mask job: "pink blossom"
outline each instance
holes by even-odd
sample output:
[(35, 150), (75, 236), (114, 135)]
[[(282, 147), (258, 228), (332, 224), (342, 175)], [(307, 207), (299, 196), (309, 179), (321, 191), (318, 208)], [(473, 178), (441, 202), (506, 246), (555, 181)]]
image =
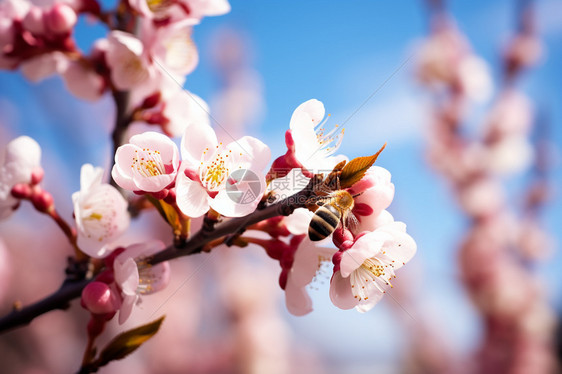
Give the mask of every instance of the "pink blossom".
[(68, 90), (74, 95), (79, 98), (92, 101), (100, 98), (106, 87), (103, 77), (98, 74), (89, 66), (80, 61), (74, 61), (69, 63), (66, 69), (62, 74), (63, 79)]
[(107, 63), (111, 70), (111, 80), (116, 87), (121, 90), (128, 90), (152, 78), (156, 75), (155, 68), (149, 64), (148, 58), (144, 53), (144, 47), (141, 41), (133, 35), (120, 31), (111, 31), (107, 37), (108, 43), (108, 47), (106, 54)]
[(486, 121), (486, 137), (491, 140), (506, 136), (525, 135), (529, 134), (533, 119), (533, 108), (527, 96), (516, 90), (505, 90), (498, 99), (490, 112)]
[(27, 136), (21, 136), (8, 143), (5, 149), (4, 162), (0, 169), (0, 219), (7, 218), (17, 206), (20, 201), (11, 194), (12, 188), (18, 184), (27, 184), (32, 182), (33, 173), (40, 168), (41, 149), (35, 140)]
[(75, 11), (69, 5), (59, 2), (54, 4), (54, 6), (44, 13), (44, 19), (45, 27), (50, 33), (55, 34), (61, 34), (70, 33), (77, 21), (77, 16)]
[(187, 20), (175, 23), (164, 28), (155, 28), (151, 22), (145, 21), (141, 23), (141, 34), (139, 38), (122, 31), (111, 31), (107, 37), (108, 43), (106, 54), (107, 63), (111, 70), (111, 79), (117, 88), (124, 90), (146, 86), (153, 87), (162, 81), (162, 77), (171, 74), (176, 85), (182, 85), (185, 79), (185, 75), (193, 71), (198, 62), (198, 55), (197, 50), (190, 36), (191, 32), (192, 21)]
[(357, 218), (360, 224), (349, 227), (355, 235), (364, 231), (372, 231), (379, 216), (385, 209), (389, 207), (393, 199), (395, 191), (394, 185), (391, 181), (391, 175), (389, 171), (379, 166), (372, 166), (367, 172), (364, 177), (351, 188), (349, 192), (353, 195), (359, 195), (354, 198), (354, 204), (353, 213)]
[(119, 323), (122, 324), (128, 319), (132, 312), (134, 305), (139, 304), (141, 295), (151, 294), (159, 291), (165, 288), (168, 284), (170, 280), (170, 267), (168, 262), (151, 265), (146, 262), (146, 259), (152, 255), (164, 249), (165, 245), (159, 241), (150, 241), (145, 243), (135, 244), (127, 247), (124, 252), (120, 254), (116, 257), (113, 265), (115, 281), (121, 292), (122, 300), (122, 304), (119, 311)]
[(73, 193), (74, 212), (78, 233), (78, 245), (80, 249), (91, 257), (100, 258), (107, 256), (111, 251), (108, 246), (128, 228), (129, 224), (128, 204), (116, 188), (108, 184), (102, 183), (103, 168), (95, 168), (89, 164), (84, 164), (81, 170), (81, 191)]
[(339, 265), (336, 263), (335, 271), (331, 281), (330, 296), (333, 303), (338, 307), (344, 309), (356, 308), (359, 312), (365, 312), (371, 309), (383, 296), (389, 286), (391, 287), (391, 279), (395, 277), (394, 271), (400, 268), (412, 258), (416, 251), (416, 243), (406, 232), (406, 225), (401, 222), (391, 222), (380, 227), (373, 231), (357, 237), (351, 248), (343, 251)]
[(492, 179), (480, 178), (467, 185), (462, 187), (459, 191), (458, 198), (461, 205), (464, 211), (471, 216), (482, 217), (489, 216), (499, 212), (501, 209), (505, 201), (505, 197), (500, 182)]
[[(237, 217), (245, 215), (255, 210), (265, 190), (265, 181), (262, 171), (269, 162), (270, 156), (270, 148), (257, 139), (252, 137), (246, 136), (225, 146), (217, 141), (216, 134), (210, 126), (192, 123), (186, 128), (182, 141), (182, 163), (176, 186), (177, 205), (185, 215), (192, 217), (199, 217), (208, 211), (210, 207), (221, 214), (230, 217)], [(259, 191), (252, 186), (246, 185), (249, 180), (244, 178), (255, 175), (258, 179), (252, 183), (259, 184)], [(240, 200), (245, 192), (255, 194), (251, 200)], [(231, 192), (227, 194), (227, 186)]]
[(69, 65), (69, 59), (64, 53), (57, 51), (49, 53), (41, 54), (35, 57), (29, 59), (21, 63), (21, 71), (26, 78), (33, 82), (37, 82), (56, 74), (61, 74), (65, 72)]
[(325, 171), (331, 171), (336, 164), (346, 158), (343, 156), (333, 156), (339, 147), (343, 138), (344, 130), (337, 125), (331, 131), (327, 131), (324, 126), (329, 117), (324, 120), (325, 112), (324, 105), (319, 101), (315, 99), (311, 99), (301, 104), (294, 111), (290, 121), (290, 127), (292, 139), (294, 142), (294, 150), (296, 158), (306, 169), (312, 172)]
[(431, 86), (439, 86), (445, 83), (449, 83), (454, 82), (457, 76), (458, 68), (463, 59), (467, 56), (470, 50), (468, 43), (462, 34), (452, 25), (443, 25), (426, 40), (420, 46), (417, 52), (418, 60), (417, 75), (420, 81)]
[(147, 132), (131, 137), (129, 143), (118, 148), (115, 157), (115, 164), (112, 170), (112, 176), (116, 183), (124, 189), (133, 191), (156, 192), (161, 191), (170, 185), (175, 179), (179, 165), (179, 152), (176, 144), (166, 136), (162, 134), (154, 132)]

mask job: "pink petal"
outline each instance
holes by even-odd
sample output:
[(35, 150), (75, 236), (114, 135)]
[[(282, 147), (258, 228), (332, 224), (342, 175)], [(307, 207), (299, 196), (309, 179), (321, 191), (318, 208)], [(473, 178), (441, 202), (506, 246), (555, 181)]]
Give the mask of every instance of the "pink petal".
[(350, 274), (362, 265), (365, 260), (374, 256), (379, 253), (385, 241), (386, 236), (376, 232), (372, 232), (360, 237), (349, 250), (345, 251), (342, 256), (340, 266), (341, 275), (348, 278)]
[(133, 307), (138, 299), (138, 295), (134, 294), (136, 295), (125, 295), (121, 307), (119, 311), (119, 316), (118, 320), (119, 324), (123, 324), (130, 316), (132, 312)]
[(135, 156), (135, 152), (138, 148), (135, 146), (130, 144), (126, 144), (119, 147), (115, 155), (115, 163), (112, 169), (112, 177), (118, 185), (124, 189), (134, 191), (139, 189), (133, 180), (132, 175), (132, 161)]
[(187, 178), (183, 172), (186, 168), (181, 168), (176, 181), (176, 201), (179, 208), (184, 214), (192, 218), (201, 216), (206, 213), (209, 209), (208, 195), (204, 187), (200, 183)]
[(257, 173), (263, 170), (269, 163), (271, 156), (271, 152), (268, 146), (256, 138), (248, 136), (245, 136), (228, 144), (226, 150), (231, 152), (227, 153), (233, 158), (229, 161), (237, 167), (240, 166), (251, 170)]
[(312, 124), (309, 122), (313, 122), (312, 130), (315, 128), (313, 127), (321, 122), (325, 115), (325, 109), (323, 103), (315, 99), (311, 99), (299, 105), (295, 110), (290, 121), (290, 129), (301, 129), (304, 127), (308, 128)]
[[(245, 216), (253, 212), (256, 208), (260, 200), (261, 195), (255, 199), (251, 198), (247, 203), (238, 203), (233, 200), (237, 198), (231, 195), (225, 190), (221, 190), (217, 195), (217, 196), (209, 201), (210, 206), (219, 213), (227, 217), (240, 217)], [(263, 194), (263, 189), (266, 187), (264, 182), (261, 193)]]
[(366, 216), (357, 216), (360, 224), (355, 227), (351, 227), (352, 232), (356, 235), (362, 232), (369, 231), (373, 231), (382, 226), (394, 221), (394, 219), (390, 213), (386, 210), (384, 210), (377, 215), (373, 214)]
[(79, 63), (74, 62), (69, 65), (62, 75), (66, 86), (70, 92), (81, 99), (93, 101), (100, 98), (105, 86), (103, 78), (92, 70)]
[[(199, 168), (201, 161), (209, 160), (215, 151), (218, 143), (216, 135), (213, 129), (207, 124), (196, 123), (192, 122), (186, 128), (181, 143), (181, 148), (182, 162), (187, 162), (190, 166)], [(202, 160), (204, 153), (208, 148), (208, 150), (205, 155), (206, 158)]]
[(395, 261), (393, 264), (396, 270), (412, 259), (416, 252), (417, 246), (413, 238), (405, 232), (406, 230), (405, 225), (401, 222), (395, 222), (392, 224), (386, 225), (380, 228), (381, 231), (385, 231), (392, 236), (392, 240), (386, 242), (383, 249), (389, 257)]
[(285, 290), (285, 300), (288, 311), (292, 314), (296, 316), (301, 316), (305, 315), (309, 313), (313, 310), (312, 305), (312, 301), (305, 287), (299, 286), (289, 281), (288, 280)]
[(133, 258), (128, 253), (126, 257), (122, 256), (127, 252), (124, 252), (116, 258), (114, 264), (114, 268), (115, 280), (124, 294), (127, 295), (135, 295), (139, 282), (139, 277), (138, 268), (136, 263)]
[(172, 164), (172, 165), (176, 171), (179, 164), (179, 152), (175, 143), (167, 136), (157, 132), (150, 131), (141, 134), (135, 135), (130, 138), (129, 143), (133, 144), (143, 149), (148, 149), (160, 151), (160, 155), (164, 164)]
[(351, 309), (357, 305), (357, 300), (353, 296), (351, 289), (350, 277), (343, 278), (339, 271), (335, 272), (331, 280), (330, 287), (330, 298), (333, 304), (337, 307), (341, 309)]

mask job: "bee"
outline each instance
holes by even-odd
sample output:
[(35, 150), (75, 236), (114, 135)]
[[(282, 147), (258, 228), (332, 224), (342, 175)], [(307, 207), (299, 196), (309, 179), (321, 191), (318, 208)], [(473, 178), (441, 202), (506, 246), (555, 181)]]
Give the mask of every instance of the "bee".
[(311, 220), (308, 230), (308, 236), (311, 241), (319, 241), (327, 237), (334, 232), (341, 222), (344, 229), (347, 224), (357, 224), (357, 218), (353, 215), (352, 210), (354, 206), (354, 196), (345, 190), (338, 190), (330, 193), (326, 196), (320, 197), (317, 203), (320, 207), (316, 211)]

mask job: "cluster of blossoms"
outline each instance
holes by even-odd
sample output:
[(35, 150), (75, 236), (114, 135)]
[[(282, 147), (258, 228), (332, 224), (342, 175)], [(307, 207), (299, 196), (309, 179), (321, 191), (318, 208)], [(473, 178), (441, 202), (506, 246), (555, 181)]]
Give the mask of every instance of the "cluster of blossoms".
[[(523, 68), (531, 66), (540, 58), (540, 43), (531, 29), (524, 27), (509, 44), (504, 55), (504, 87), (498, 95), (485, 118), (478, 138), (461, 128), (466, 117), (465, 108), (472, 99), (470, 87), (492, 80), (477, 74), (467, 75), (471, 82), (466, 82), (463, 65), (473, 59), (465, 40), (450, 22), (437, 15), (435, 27), (420, 51), (421, 59), (418, 68), (418, 79), (432, 90), (438, 85), (441, 90), (435, 98), (431, 128), (432, 134), (428, 151), (430, 162), (450, 183), (464, 213), (470, 218), (471, 226), (460, 248), (460, 266), (465, 286), (482, 315), (484, 323), (484, 341), (480, 351), (477, 371), (483, 373), (532, 371), (538, 373), (549, 373), (554, 369), (551, 335), (553, 316), (544, 299), (540, 286), (529, 269), (522, 266), (522, 262), (534, 261), (548, 246), (545, 235), (538, 226), (536, 219), (529, 219), (527, 211), (521, 218), (508, 208), (508, 197), (501, 178), (526, 169), (533, 163), (534, 151), (529, 138), (533, 120), (532, 106), (529, 99), (514, 87), (513, 81)], [(543, 188), (538, 197), (533, 190), (528, 208), (533, 209), (545, 199)]]
[[(166, 205), (175, 212), (180, 222), (203, 216), (216, 222), (226, 219), (247, 216), (256, 210), (259, 204), (297, 194), (310, 184), (309, 175), (316, 175), (321, 169), (330, 172), (345, 157), (333, 155), (341, 141), (341, 136), (324, 135), (324, 105), (316, 100), (310, 100), (299, 106), (294, 112), (286, 135), (289, 151), (274, 162), (268, 173), (264, 172), (270, 158), (270, 149), (256, 138), (246, 136), (225, 145), (217, 140), (214, 130), (207, 123), (193, 123), (187, 127), (181, 141), (181, 151), (165, 134), (148, 132), (132, 136), (130, 142), (118, 147), (111, 175), (118, 185), (139, 195), (148, 195), (161, 206)], [(306, 288), (332, 260), (334, 265), (330, 293), (333, 304), (344, 309), (355, 307), (361, 311), (367, 311), (375, 305), (391, 285), (396, 271), (414, 256), (416, 246), (402, 222), (396, 222), (386, 209), (395, 195), (389, 171), (373, 165), (358, 182), (345, 189), (354, 199), (348, 213), (358, 221), (349, 227), (343, 219), (333, 236), (334, 248), (327, 245), (326, 240), (314, 243), (307, 234), (313, 213), (302, 204), (288, 217), (278, 216), (257, 223), (248, 228), (268, 233), (270, 240), (249, 235), (240, 239), (264, 246), (269, 256), (280, 261), (282, 270), (279, 283), (286, 292), (287, 307), (293, 314), (302, 315), (313, 310)], [(146, 259), (165, 248), (163, 243), (148, 243), (132, 245), (126, 248), (114, 245), (129, 224), (128, 204), (115, 187), (103, 182), (103, 170), (88, 164), (81, 168), (81, 190), (72, 195), (76, 225), (75, 246), (91, 258), (104, 259), (104, 270), (83, 290), (83, 305), (94, 314), (112, 317), (118, 310), (120, 323), (125, 321), (141, 294), (154, 292), (164, 288), (169, 279), (169, 267), (166, 261), (152, 266)], [(4, 200), (12, 207), (22, 182), (28, 183), (39, 161), (29, 162), (26, 157), (14, 160), (15, 156), (7, 153), (5, 169), (16, 163), (17, 170), (27, 171), (26, 178), (11, 179), (3, 188), (10, 191)], [(27, 138), (20, 138), (9, 144), (8, 151), (23, 141), (35, 142)], [(296, 164), (294, 168), (276, 168), (278, 164), (285, 165)], [(308, 151), (312, 145), (318, 154)], [(28, 170), (21, 166), (30, 164)], [(312, 142), (307, 136), (313, 134)]]
[[(169, 2), (156, 2), (140, 0), (122, 1), (116, 14), (111, 16), (103, 12), (96, 0), (77, 0), (59, 1), (47, 7), (39, 7), (25, 0), (9, 0), (0, 4), (0, 69), (20, 69), (30, 81), (39, 81), (54, 74), (61, 76), (70, 92), (84, 100), (96, 100), (106, 92), (131, 91), (128, 109), (134, 122), (159, 126), (167, 135), (180, 136), (187, 123), (208, 121), (207, 106), (199, 97), (189, 92), (190, 101), (182, 93), (182, 86), (186, 75), (193, 71), (198, 62), (198, 52), (191, 37), (192, 29), (203, 17), (225, 14), (231, 9), (226, 0), (185, 0)], [(74, 28), (82, 14), (105, 24), (111, 29), (106, 37), (95, 41), (89, 53), (80, 50), (74, 38)]]
[[(37, 81), (54, 74), (61, 75), (71, 93), (83, 99), (94, 100), (109, 92), (115, 98), (117, 118), (113, 134), (115, 155), (110, 174), (116, 186), (104, 182), (104, 169), (88, 164), (82, 165), (79, 190), (72, 195), (74, 224), (70, 225), (57, 213), (53, 197), (42, 188), (43, 170), (40, 165), (40, 146), (29, 137), (19, 137), (8, 144), (0, 175), (0, 219), (7, 218), (23, 200), (29, 200), (37, 210), (50, 216), (66, 235), (75, 253), (67, 269), (69, 276), (62, 287), (81, 287), (81, 305), (92, 314), (88, 329), (88, 342), (81, 372), (97, 371), (113, 348), (122, 353), (123, 347), (110, 347), (96, 358), (95, 338), (101, 334), (107, 321), (118, 315), (119, 323), (124, 323), (144, 296), (164, 289), (170, 282), (170, 259), (210, 250), (222, 244), (244, 246), (251, 244), (263, 247), (268, 255), (281, 263), (279, 283), (285, 292), (288, 311), (296, 315), (308, 314), (313, 308), (307, 290), (326, 270), (331, 271), (330, 298), (336, 307), (364, 312), (373, 307), (392, 286), (395, 271), (407, 263), (416, 253), (416, 243), (406, 232), (405, 224), (395, 220), (387, 210), (394, 197), (394, 186), (389, 171), (373, 164), (379, 154), (349, 161), (345, 156), (336, 154), (344, 134), (343, 128), (326, 129), (327, 118), (322, 102), (313, 99), (302, 103), (293, 113), (285, 138), (287, 151), (270, 164), (271, 152), (266, 144), (250, 135), (221, 142), (210, 124), (207, 103), (181, 87), (198, 62), (198, 53), (191, 37), (192, 29), (203, 17), (224, 14), (231, 8), (225, 0), (177, 0), (173, 1), (121, 0), (114, 11), (103, 12), (96, 0), (67, 0), (42, 8), (20, 0), (8, 0), (0, 5), (0, 68), (21, 70), (28, 79)], [(131, 220), (129, 212), (151, 204), (158, 210), (173, 231), (173, 246), (156, 240), (122, 245)], [(89, 54), (82, 53), (72, 35), (81, 14), (103, 23), (110, 29), (107, 36), (94, 42)], [(336, 213), (332, 227), (319, 241), (312, 236), (311, 222), (322, 220), (319, 212), (327, 207)], [(193, 218), (204, 218), (198, 231), (192, 232)], [(153, 124), (152, 131), (141, 132), (138, 128)], [(127, 142), (123, 142), (126, 132), (134, 133)], [(338, 203), (344, 195), (345, 208)], [(173, 137), (181, 137), (178, 147)]]

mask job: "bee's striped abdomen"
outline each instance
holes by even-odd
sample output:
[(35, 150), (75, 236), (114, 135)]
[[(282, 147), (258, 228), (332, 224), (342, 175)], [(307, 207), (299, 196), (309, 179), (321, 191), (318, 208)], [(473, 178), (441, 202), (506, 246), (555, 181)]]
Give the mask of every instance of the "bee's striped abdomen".
[(323, 239), (330, 235), (337, 227), (341, 218), (341, 214), (338, 209), (330, 205), (326, 205), (320, 207), (315, 213), (310, 223), (308, 233), (309, 239), (312, 241), (318, 241)]

